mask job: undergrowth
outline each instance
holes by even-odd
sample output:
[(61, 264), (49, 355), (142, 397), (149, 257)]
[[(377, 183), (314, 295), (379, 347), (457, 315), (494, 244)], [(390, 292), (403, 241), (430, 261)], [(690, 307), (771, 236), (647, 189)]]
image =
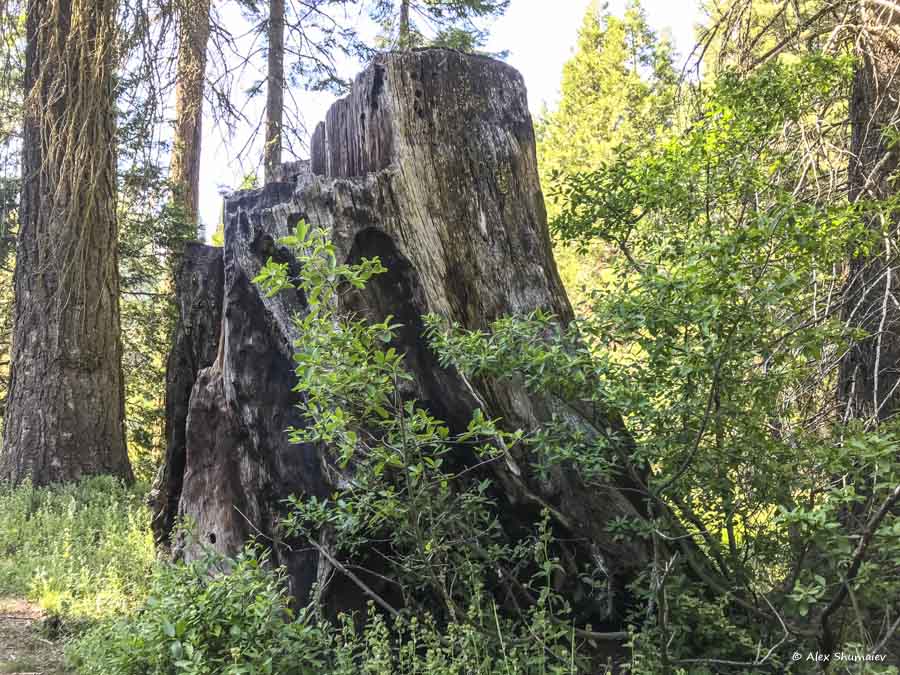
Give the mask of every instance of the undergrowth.
[(101, 619), (128, 612), (143, 602), (147, 594), (150, 574), (155, 564), (155, 551), (149, 524), (150, 514), (143, 501), (141, 486), (127, 487), (112, 477), (95, 477), (73, 484), (36, 489), (27, 483), (14, 489), (0, 485), (0, 594), (27, 598), (36, 603), (47, 613), (72, 622)]
[[(337, 623), (327, 622), (313, 604), (294, 611), (283, 571), (271, 569), (266, 548), (251, 545), (235, 558), (225, 558), (211, 550), (191, 562), (161, 565), (153, 577), (151, 593), (142, 608), (133, 614), (99, 623), (68, 648), (70, 663), (83, 675), (312, 675), (318, 673), (341, 675), (570, 675), (587, 672), (570, 643), (568, 629), (551, 624), (544, 605), (535, 608), (526, 624), (515, 626), (503, 620), (485, 597), (472, 605), (463, 620), (439, 623), (428, 612), (387, 617), (370, 604), (367, 616), (342, 614)], [(486, 637), (485, 626), (491, 626), (503, 635), (499, 643)]]

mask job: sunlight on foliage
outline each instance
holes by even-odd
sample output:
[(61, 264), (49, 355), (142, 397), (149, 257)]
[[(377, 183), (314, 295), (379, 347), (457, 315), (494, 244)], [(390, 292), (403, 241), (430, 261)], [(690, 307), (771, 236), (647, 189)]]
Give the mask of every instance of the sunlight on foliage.
[(68, 619), (96, 619), (126, 612), (142, 603), (146, 595), (149, 575), (155, 564), (155, 549), (149, 527), (149, 511), (142, 501), (141, 490), (123, 487), (117, 480), (107, 477), (85, 479), (78, 484), (38, 489), (26, 484), (15, 489), (0, 487), (0, 549), (4, 554), (0, 559), (0, 593), (15, 596), (26, 596), (37, 603), (47, 612)]

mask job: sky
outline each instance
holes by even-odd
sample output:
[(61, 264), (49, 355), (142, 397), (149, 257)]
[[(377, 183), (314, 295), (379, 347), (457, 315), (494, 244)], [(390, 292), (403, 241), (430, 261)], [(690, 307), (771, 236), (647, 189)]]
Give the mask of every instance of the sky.
[[(573, 52), (578, 30), (592, 0), (512, 0), (508, 11), (493, 23), (487, 50), (497, 52), (505, 50), (509, 52), (506, 61), (521, 72), (528, 90), (529, 104), (533, 114), (538, 114), (545, 104), (552, 109), (558, 99), (562, 67)], [(238, 186), (250, 167), (237, 161), (235, 154), (244, 143), (207, 119), (205, 123), (201, 164), (200, 216), (209, 237), (220, 219), (222, 186)], [(643, 0), (642, 4), (652, 27), (659, 32), (669, 32), (681, 57), (685, 57), (693, 48), (694, 26), (700, 19), (697, 0)], [(325, 93), (303, 93), (302, 97), (306, 127), (312, 130), (336, 97)], [(611, 12), (621, 14), (626, 0), (611, 0), (607, 3)]]

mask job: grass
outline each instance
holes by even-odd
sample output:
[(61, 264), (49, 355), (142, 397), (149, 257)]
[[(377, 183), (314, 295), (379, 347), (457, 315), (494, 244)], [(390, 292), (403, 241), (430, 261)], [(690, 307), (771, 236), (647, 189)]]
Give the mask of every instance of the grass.
[(12, 489), (0, 486), (0, 595), (27, 598), (47, 614), (71, 622), (96, 620), (128, 612), (144, 601), (155, 562), (155, 553), (149, 525), (150, 516), (139, 487), (129, 488), (109, 476), (85, 479), (76, 484), (40, 489), (25, 485)]

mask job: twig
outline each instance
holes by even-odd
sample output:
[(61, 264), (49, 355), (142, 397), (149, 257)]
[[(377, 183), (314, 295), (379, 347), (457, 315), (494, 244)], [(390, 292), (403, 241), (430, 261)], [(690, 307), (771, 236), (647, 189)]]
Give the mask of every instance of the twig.
[[(334, 567), (341, 572), (357, 585), (360, 589), (393, 617), (400, 618), (400, 612), (390, 605), (355, 574), (333, 556), (323, 547), (311, 538), (307, 538), (308, 543), (315, 549)], [(276, 544), (280, 544), (292, 551), (291, 547), (281, 542), (277, 542), (269, 536), (264, 534), (236, 505), (232, 507), (241, 515), (251, 528), (261, 536)]]
[(831, 615), (838, 610), (846, 598), (849, 591), (849, 584), (855, 580), (875, 532), (883, 519), (900, 498), (900, 485), (897, 485), (884, 501), (879, 509), (871, 518), (861, 536), (846, 575), (834, 597), (822, 613), (820, 618), (823, 634), (823, 644), (827, 652), (832, 650), (834, 639), (829, 622)]

